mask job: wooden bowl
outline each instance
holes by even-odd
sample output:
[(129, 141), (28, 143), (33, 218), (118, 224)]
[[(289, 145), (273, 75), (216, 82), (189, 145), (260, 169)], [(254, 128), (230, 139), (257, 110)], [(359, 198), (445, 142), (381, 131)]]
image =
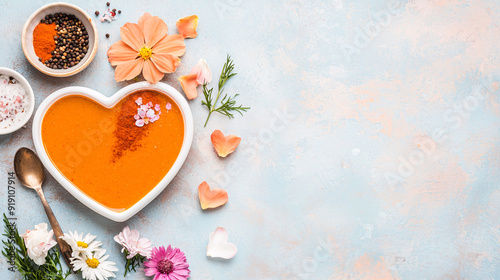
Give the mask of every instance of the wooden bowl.
[[(67, 77), (76, 74), (86, 68), (91, 62), (96, 55), (98, 44), (98, 32), (93, 20), (90, 17), (84, 10), (72, 4), (60, 2), (56, 2), (44, 6), (35, 11), (27, 20), (24, 26), (22, 34), (22, 46), (25, 56), (32, 65), (41, 72), (54, 77)], [(43, 63), (39, 61), (38, 57), (35, 53), (33, 45), (33, 30), (45, 16), (53, 13), (65, 13), (75, 15), (83, 24), (88, 32), (89, 48), (83, 59), (76, 65), (67, 69), (54, 69), (46, 67)]]

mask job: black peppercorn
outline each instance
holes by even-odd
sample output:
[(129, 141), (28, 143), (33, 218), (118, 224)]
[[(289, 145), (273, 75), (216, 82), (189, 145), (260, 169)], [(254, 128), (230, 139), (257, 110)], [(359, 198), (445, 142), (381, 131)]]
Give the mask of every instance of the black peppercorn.
[[(88, 33), (82, 23), (78, 18), (70, 14), (56, 13), (48, 15), (39, 22), (44, 23), (56, 23), (56, 27), (57, 34), (53, 38), (56, 46), (55, 50), (51, 52), (51, 58), (46, 61), (41, 61), (46, 67), (54, 69), (67, 69), (78, 64), (85, 55), (89, 46)], [(96, 10), (96, 16), (100, 13)]]

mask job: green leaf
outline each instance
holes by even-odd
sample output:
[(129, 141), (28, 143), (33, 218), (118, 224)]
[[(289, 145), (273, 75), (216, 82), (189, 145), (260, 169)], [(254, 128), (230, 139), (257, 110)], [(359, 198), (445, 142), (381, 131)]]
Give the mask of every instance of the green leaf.
[(230, 55), (227, 55), (226, 63), (224, 65), (221, 74), (219, 78), (218, 89), (217, 95), (214, 103), (212, 94), (213, 92), (213, 88), (208, 89), (206, 82), (203, 86), (203, 92), (205, 99), (202, 103), (203, 106), (206, 106), (209, 111), (206, 121), (204, 126), (206, 126), (210, 117), (213, 112), (216, 112), (226, 116), (231, 119), (234, 118), (234, 112), (238, 112), (241, 116), (245, 112), (251, 108), (249, 107), (243, 107), (242, 105), (236, 106), (236, 102), (234, 99), (240, 94), (236, 94), (233, 96), (228, 96), (226, 93), (220, 103), (219, 107), (215, 107), (218, 101), (220, 96), (224, 93), (224, 86), (231, 78), (238, 73), (233, 73), (234, 69), (234, 63), (231, 59)]

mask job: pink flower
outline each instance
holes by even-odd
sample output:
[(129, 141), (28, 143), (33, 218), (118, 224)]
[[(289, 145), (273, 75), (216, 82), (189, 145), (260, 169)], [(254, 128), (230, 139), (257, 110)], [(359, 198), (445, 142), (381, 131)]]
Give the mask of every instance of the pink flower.
[(114, 236), (114, 240), (118, 243), (123, 247), (121, 251), (123, 253), (125, 249), (128, 252), (127, 259), (131, 259), (138, 254), (147, 258), (151, 257), (152, 243), (148, 239), (144, 238), (140, 238), (140, 233), (136, 230), (131, 230), (127, 225), (118, 235)]
[(47, 223), (41, 223), (36, 225), (34, 230), (27, 230), (25, 234), (20, 235), (24, 240), (27, 249), (28, 255), (37, 265), (41, 265), (45, 264), (48, 251), (57, 244), (53, 238), (53, 230), (47, 231)]
[(156, 104), (155, 106), (155, 110), (158, 111), (160, 111), (161, 107), (160, 104)]
[(169, 245), (167, 249), (162, 246), (157, 248), (153, 248), (151, 257), (144, 263), (146, 276), (155, 276), (153, 280), (186, 280), (190, 275), (189, 265), (186, 260), (185, 254), (177, 248), (173, 248)]
[(168, 101), (166, 105), (167, 113), (170, 109), (171, 111), (171, 107), (172, 108), (170, 103)]
[[(139, 107), (136, 115), (134, 115), (134, 119), (136, 120), (135, 125), (139, 127), (142, 127), (147, 124), (152, 123), (158, 120), (161, 113), (155, 114), (155, 110), (151, 109), (153, 107), (153, 103), (149, 101), (146, 105), (142, 105), (142, 98), (138, 98), (135, 103), (139, 105)], [(160, 108), (159, 104), (156, 104), (155, 108), (158, 112)]]

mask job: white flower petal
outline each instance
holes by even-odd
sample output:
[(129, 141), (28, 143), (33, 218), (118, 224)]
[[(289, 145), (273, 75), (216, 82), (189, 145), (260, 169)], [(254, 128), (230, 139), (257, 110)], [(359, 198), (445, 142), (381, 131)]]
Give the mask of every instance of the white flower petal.
[(235, 256), (237, 252), (237, 247), (233, 244), (228, 242), (228, 235), (227, 230), (221, 227), (217, 227), (215, 231), (211, 233), (209, 239), (209, 243), (207, 247), (207, 256), (213, 257), (217, 257), (227, 259), (229, 259)]
[(201, 58), (200, 58), (198, 62), (194, 67), (190, 73), (191, 74), (197, 74), (197, 81), (198, 85), (201, 85), (205, 83), (210, 83), (212, 79), (212, 75), (211, 70), (208, 65), (205, 59)]

